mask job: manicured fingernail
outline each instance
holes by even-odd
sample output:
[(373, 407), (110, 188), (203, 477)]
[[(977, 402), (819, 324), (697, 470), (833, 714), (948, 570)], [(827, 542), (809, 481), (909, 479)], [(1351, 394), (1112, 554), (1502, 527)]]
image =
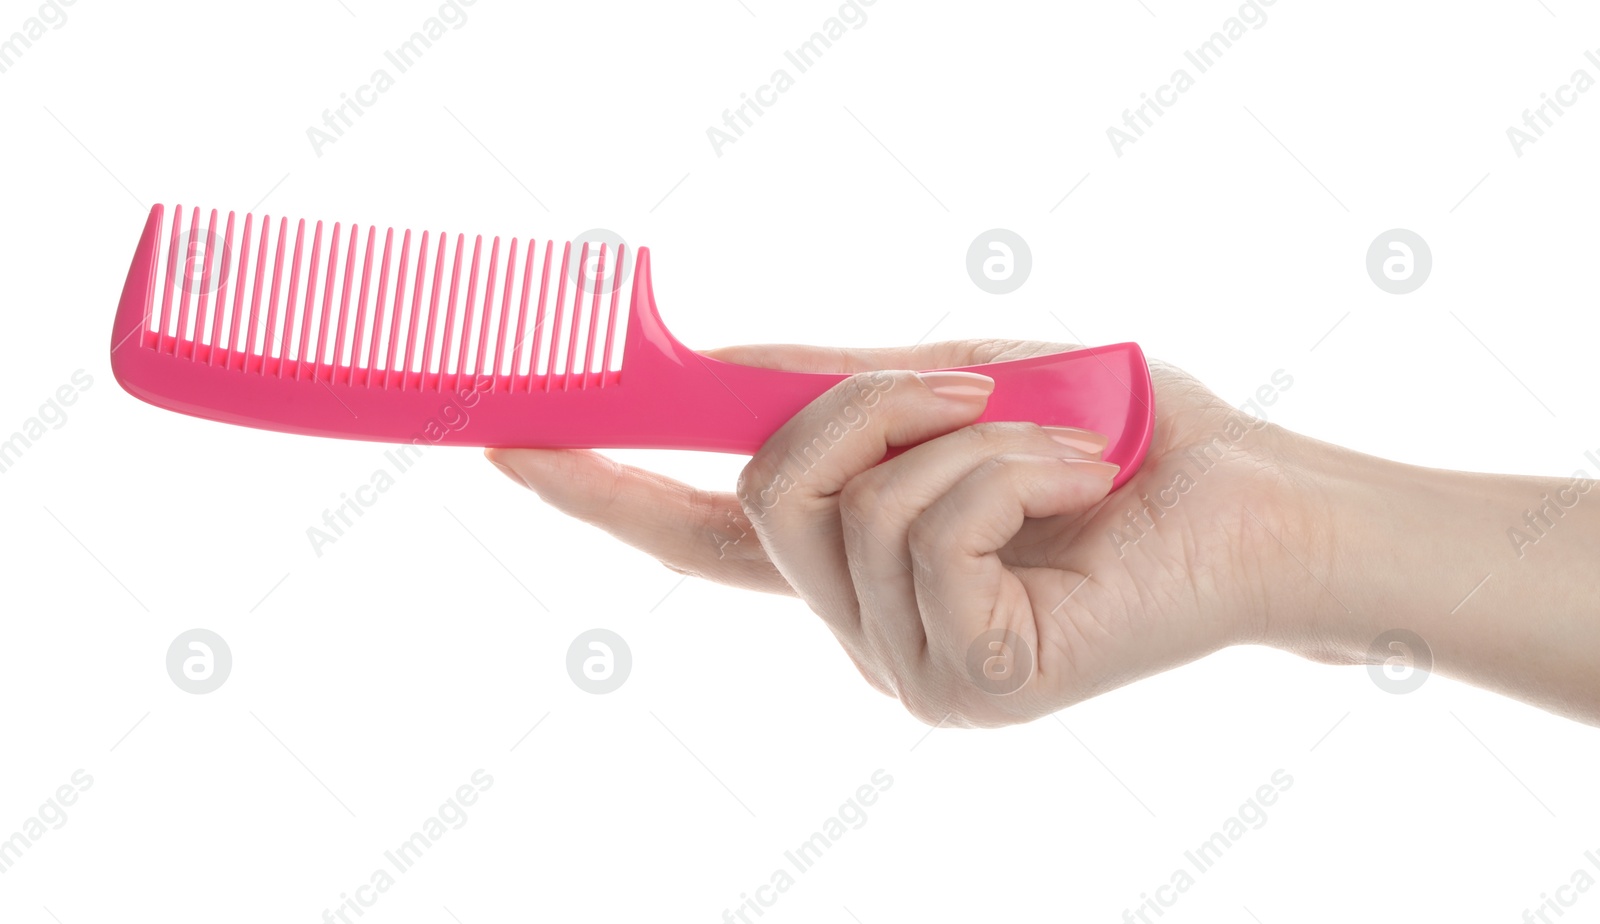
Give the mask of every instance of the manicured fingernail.
[(1096, 460), (1074, 459), (1066, 459), (1062, 461), (1075, 467), (1081, 467), (1083, 473), (1105, 478), (1109, 482), (1113, 480), (1120, 471), (1120, 466), (1110, 462)]
[(1051, 426), (1040, 427), (1052, 440), (1063, 445), (1086, 452), (1097, 454), (1105, 449), (1109, 441), (1107, 436), (1079, 428)]
[(954, 371), (918, 373), (918, 378), (935, 394), (945, 398), (970, 402), (980, 401), (987, 398), (994, 390), (994, 380), (982, 374)]

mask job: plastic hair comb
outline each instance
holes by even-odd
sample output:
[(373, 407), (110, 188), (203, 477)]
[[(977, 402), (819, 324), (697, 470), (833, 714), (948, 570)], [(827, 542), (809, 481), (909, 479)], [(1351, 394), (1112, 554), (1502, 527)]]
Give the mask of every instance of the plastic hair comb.
[[(112, 336), (111, 365), (122, 388), (152, 405), (222, 422), (300, 434), (382, 441), (502, 447), (684, 449), (752, 453), (792, 415), (846, 376), (769, 370), (719, 361), (685, 348), (663, 325), (654, 303), (649, 250), (640, 247), (633, 267), (625, 246), (492, 239), (456, 237), (316, 223), (228, 216), (219, 230), (219, 213), (173, 208), (170, 222), (159, 204), (151, 210), (125, 284)], [(1104, 458), (1119, 465), (1118, 486), (1137, 470), (1152, 436), (1153, 400), (1148, 368), (1137, 344), (1126, 343), (964, 368), (993, 377), (997, 384), (982, 418), (1082, 427), (1110, 437)], [(633, 290), (623, 305), (620, 291), (631, 270)]]

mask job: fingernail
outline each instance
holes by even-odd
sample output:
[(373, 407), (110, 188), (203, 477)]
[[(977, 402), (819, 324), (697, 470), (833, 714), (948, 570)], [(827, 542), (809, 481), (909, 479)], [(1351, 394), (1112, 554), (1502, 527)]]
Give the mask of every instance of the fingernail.
[(975, 373), (951, 371), (940, 371), (936, 372), (918, 373), (918, 379), (935, 394), (944, 398), (971, 402), (985, 400), (994, 390), (995, 381), (987, 376)]
[(1065, 459), (1061, 461), (1076, 467), (1082, 467), (1082, 471), (1087, 474), (1103, 477), (1109, 482), (1113, 480), (1120, 471), (1120, 466), (1110, 462), (1097, 460), (1075, 459)]
[(1086, 452), (1096, 454), (1103, 452), (1109, 441), (1107, 436), (1079, 428), (1051, 426), (1040, 427), (1052, 440), (1063, 445)]

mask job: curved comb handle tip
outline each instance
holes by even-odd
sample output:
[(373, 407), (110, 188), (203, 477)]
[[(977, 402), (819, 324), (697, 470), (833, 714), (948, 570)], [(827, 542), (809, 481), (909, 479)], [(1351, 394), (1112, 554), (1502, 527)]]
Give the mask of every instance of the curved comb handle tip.
[(1119, 488), (1137, 473), (1148, 451), (1153, 436), (1155, 398), (1147, 362), (1139, 345), (1128, 342), (1031, 358), (1015, 362), (964, 367), (961, 371), (979, 372), (995, 378), (997, 384), (980, 421), (1023, 420), (1041, 424), (1079, 427), (1106, 435), (1109, 441), (1102, 458), (1120, 466), (1112, 487)]

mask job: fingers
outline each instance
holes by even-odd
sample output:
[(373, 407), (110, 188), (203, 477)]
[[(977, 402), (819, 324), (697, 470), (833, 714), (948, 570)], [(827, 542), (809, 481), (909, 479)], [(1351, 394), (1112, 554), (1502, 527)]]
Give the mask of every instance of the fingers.
[(595, 452), (575, 450), (489, 449), (485, 456), (515, 481), (526, 486), (559, 511), (600, 528), (680, 572), (698, 575), (734, 586), (774, 593), (793, 593), (765, 555), (734, 495), (703, 491), (654, 473), (615, 462)]
[[(1008, 453), (984, 462), (963, 478), (913, 522), (909, 530), (910, 557), (917, 580), (915, 587), (932, 663), (947, 673), (963, 669), (968, 648), (981, 632), (995, 628), (1012, 630), (1037, 651), (1036, 614), (1026, 588), (995, 554), (1020, 530), (1026, 518), (1084, 514), (1107, 496), (1118, 467), (1106, 462)], [(1038, 601), (1048, 611), (1050, 600)]]
[(1071, 428), (1050, 428), (1018, 423), (990, 423), (967, 427), (924, 443), (853, 478), (840, 495), (841, 523), (850, 572), (860, 608), (861, 630), (870, 650), (900, 677), (917, 674), (926, 656), (926, 640), (919, 608), (908, 535), (913, 522), (980, 465), (998, 456), (1021, 453), (1065, 459), (1098, 459), (1107, 442), (1105, 436)]
[(937, 342), (906, 347), (869, 348), (846, 348), (785, 344), (769, 345), (737, 345), (702, 351), (703, 355), (731, 363), (801, 372), (854, 373), (891, 369), (923, 370), (949, 368), (1004, 361), (1075, 349), (1075, 345), (1006, 340), (969, 340)]
[(819, 397), (776, 432), (741, 473), (738, 496), (775, 567), (853, 652), (860, 650), (859, 609), (841, 534), (838, 494), (850, 480), (880, 462), (890, 446), (919, 442), (965, 427), (980, 415), (994, 384), (988, 377), (964, 373), (875, 372), (850, 377)]

